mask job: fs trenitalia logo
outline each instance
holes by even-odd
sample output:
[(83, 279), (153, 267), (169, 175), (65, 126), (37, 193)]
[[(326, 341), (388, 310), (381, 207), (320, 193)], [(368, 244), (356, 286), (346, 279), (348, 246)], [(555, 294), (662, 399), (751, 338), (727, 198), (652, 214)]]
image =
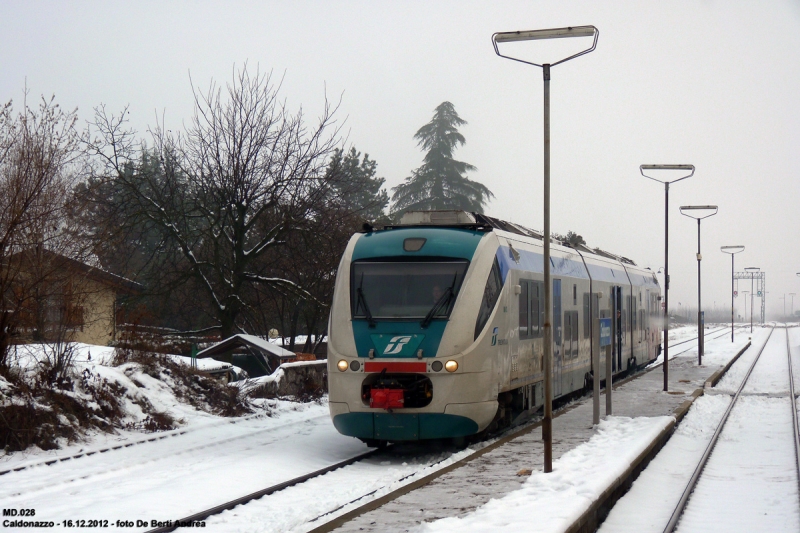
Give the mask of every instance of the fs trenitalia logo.
[(411, 341), (411, 336), (395, 336), (390, 340), (383, 353), (383, 355), (393, 355), (401, 353), (403, 349), (403, 347)]
[(492, 346), (495, 346), (497, 343), (498, 326), (493, 328), (493, 333), (491, 343)]

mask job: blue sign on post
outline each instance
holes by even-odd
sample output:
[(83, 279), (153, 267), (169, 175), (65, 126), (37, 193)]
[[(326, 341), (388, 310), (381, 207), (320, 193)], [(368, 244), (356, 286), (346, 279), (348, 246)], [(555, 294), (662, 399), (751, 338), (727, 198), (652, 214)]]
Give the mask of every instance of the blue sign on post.
[(612, 319), (610, 318), (599, 318), (600, 328), (600, 347), (610, 346), (612, 342), (612, 333), (611, 335)]

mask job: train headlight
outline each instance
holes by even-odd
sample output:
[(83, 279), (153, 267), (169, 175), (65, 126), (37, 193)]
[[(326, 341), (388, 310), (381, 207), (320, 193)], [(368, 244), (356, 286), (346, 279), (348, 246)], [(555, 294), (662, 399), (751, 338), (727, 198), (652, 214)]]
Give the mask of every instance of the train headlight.
[(337, 364), (339, 371), (343, 372), (347, 370), (348, 366), (348, 362), (345, 360), (340, 360)]
[(445, 363), (445, 369), (449, 372), (455, 372), (458, 368), (458, 364), (455, 360), (450, 360)]
[(358, 360), (352, 360), (349, 366), (351, 370), (354, 371), (358, 371), (360, 368), (360, 364)]

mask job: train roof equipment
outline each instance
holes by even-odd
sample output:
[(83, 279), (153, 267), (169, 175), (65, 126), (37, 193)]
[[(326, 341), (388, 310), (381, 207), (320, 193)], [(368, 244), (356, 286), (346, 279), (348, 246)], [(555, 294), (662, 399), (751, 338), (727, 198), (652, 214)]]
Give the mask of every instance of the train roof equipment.
[[(384, 229), (389, 230), (394, 228), (414, 226), (423, 227), (448, 227), (468, 229), (487, 232), (498, 230), (539, 240), (543, 240), (543, 233), (518, 224), (509, 222), (480, 213), (457, 210), (431, 210), (429, 211), (408, 211), (401, 216), (399, 223), (385, 226)], [(633, 266), (637, 266), (633, 260), (598, 248), (594, 248), (581, 244), (574, 244), (555, 238), (551, 238), (551, 242), (583, 252), (593, 254)]]

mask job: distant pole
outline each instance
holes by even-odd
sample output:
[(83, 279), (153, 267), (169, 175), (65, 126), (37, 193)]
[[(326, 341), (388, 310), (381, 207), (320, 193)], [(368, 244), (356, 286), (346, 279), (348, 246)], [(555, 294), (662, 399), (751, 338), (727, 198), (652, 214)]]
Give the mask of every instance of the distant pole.
[[(544, 227), (543, 241), (544, 245), (544, 266), (543, 279), (545, 295), (544, 339), (544, 391), (545, 397), (542, 433), (544, 444), (544, 473), (552, 472), (552, 397), (553, 339), (552, 325), (553, 321), (552, 288), (550, 268), (550, 75), (551, 67), (588, 53), (595, 49), (599, 33), (595, 26), (576, 26), (574, 27), (525, 31), (499, 32), (492, 35), (494, 50), (498, 56), (542, 68), (544, 85)], [(501, 54), (497, 43), (505, 43), (535, 40), (543, 40), (570, 37), (593, 37), (593, 42), (591, 47), (553, 63), (540, 64)]]
[[(671, 165), (653, 164), (648, 165), (640, 165), (640, 172), (644, 177), (665, 184), (665, 239), (664, 246), (665, 252), (664, 275), (665, 280), (664, 299), (664, 352), (663, 373), (664, 379), (663, 390), (668, 392), (669, 348), (669, 308), (668, 304), (669, 284), (669, 264), (668, 257), (669, 249), (668, 245), (669, 201), (669, 184), (677, 182), (690, 177), (694, 174), (695, 166), (688, 164)], [(643, 172), (646, 170), (676, 170), (689, 171), (689, 174), (677, 179), (671, 181), (663, 181), (647, 175)]]
[(753, 308), (754, 304), (753, 302), (754, 294), (753, 289), (755, 273), (761, 269), (757, 267), (746, 267), (745, 270), (750, 274), (751, 282), (751, 289), (750, 294), (751, 298), (750, 321), (750, 334), (753, 330)]
[(745, 247), (738, 245), (733, 246), (725, 246), (721, 247), (721, 251), (731, 255), (731, 341), (734, 342), (734, 292), (735, 294), (734, 285), (734, 254), (744, 251)]
[(697, 284), (698, 288), (698, 313), (697, 317), (698, 325), (698, 366), (702, 365), (702, 357), (704, 353), (704, 317), (701, 302), (701, 262), (702, 258), (701, 253), (701, 220), (715, 215), (718, 211), (718, 206), (714, 205), (705, 205), (701, 206), (681, 206), (680, 211), (683, 215), (697, 220), (697, 252), (696, 256), (697, 260), (698, 280)]
[(744, 302), (745, 309), (744, 314), (744, 320), (747, 321), (747, 303), (746, 298), (749, 293), (749, 291), (742, 291), (744, 295), (745, 295), (743, 300)]

